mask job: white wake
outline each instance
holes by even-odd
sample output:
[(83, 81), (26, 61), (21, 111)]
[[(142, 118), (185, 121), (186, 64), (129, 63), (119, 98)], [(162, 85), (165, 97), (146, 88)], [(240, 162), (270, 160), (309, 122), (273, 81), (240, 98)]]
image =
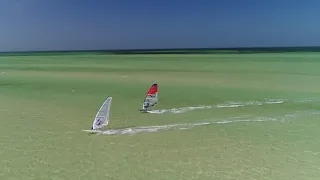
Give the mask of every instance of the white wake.
[(240, 122), (258, 122), (271, 121), (275, 121), (278, 119), (274, 118), (258, 118), (256, 119), (241, 119), (235, 120), (237, 119), (231, 119), (223, 121), (210, 121), (206, 120), (201, 122), (192, 123), (178, 124), (174, 124), (155, 126), (145, 126), (128, 128), (120, 129), (114, 129), (98, 132), (98, 134), (112, 135), (123, 134), (134, 134), (144, 132), (155, 132), (169, 130), (186, 130), (192, 128), (196, 126), (200, 126), (214, 124), (224, 124)]
[(176, 108), (168, 109), (154, 110), (148, 111), (148, 113), (157, 114), (171, 113), (175, 113), (175, 114), (179, 113), (183, 113), (185, 112), (194, 110), (199, 109), (209, 109), (213, 107), (211, 106), (195, 106), (193, 107), (188, 107)]
[(223, 104), (220, 104), (212, 106), (203, 106), (203, 105), (188, 107), (177, 108), (167, 109), (153, 110), (147, 111), (150, 113), (155, 114), (174, 113), (174, 114), (183, 113), (194, 110), (202, 109), (221, 108), (232, 108), (248, 106), (260, 106), (266, 104), (280, 104), (285, 102), (285, 100), (279, 99), (267, 99), (264, 101), (256, 101), (238, 102), (230, 101)]
[(187, 107), (175, 108), (168, 109), (152, 110), (148, 111), (149, 113), (156, 114), (172, 113), (175, 114), (184, 113), (190, 111), (203, 109), (220, 108), (234, 108), (250, 106), (258, 106), (274, 104), (282, 104), (287, 102), (298, 103), (318, 102), (320, 102), (320, 99), (311, 99), (313, 98), (307, 99), (298, 100), (278, 99), (273, 99), (265, 98), (265, 100), (263, 101), (248, 101), (244, 102), (238, 101), (227, 101), (226, 103), (215, 105), (206, 105), (208, 106), (203, 105)]
[(282, 116), (274, 117), (258, 117), (248, 116), (236, 117), (225, 120), (218, 121), (210, 120), (205, 120), (200, 122), (190, 123), (173, 124), (156, 126), (145, 126), (135, 127), (120, 129), (115, 129), (100, 131), (96, 133), (99, 134), (110, 135), (127, 134), (131, 134), (142, 133), (142, 132), (149, 133), (170, 130), (183, 130), (190, 129), (197, 126), (200, 126), (216, 124), (227, 124), (231, 123), (252, 122), (265, 122), (269, 121), (282, 122), (295, 119), (301, 115), (316, 116), (320, 115), (320, 111), (316, 111), (312, 112), (308, 111), (301, 114), (298, 110), (296, 113), (292, 114), (287, 114)]

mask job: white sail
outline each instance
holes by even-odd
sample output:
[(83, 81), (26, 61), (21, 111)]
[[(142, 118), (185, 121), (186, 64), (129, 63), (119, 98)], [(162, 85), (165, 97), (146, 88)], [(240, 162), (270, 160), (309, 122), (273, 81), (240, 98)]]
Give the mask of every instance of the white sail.
[(113, 97), (107, 97), (107, 98), (102, 105), (97, 113), (93, 123), (92, 126), (92, 130), (96, 130), (101, 128), (107, 126), (109, 122), (109, 114), (112, 98)]
[(158, 94), (154, 94), (156, 95), (151, 95), (146, 97), (144, 101), (142, 109), (145, 109), (146, 110), (152, 107), (153, 107), (158, 104)]

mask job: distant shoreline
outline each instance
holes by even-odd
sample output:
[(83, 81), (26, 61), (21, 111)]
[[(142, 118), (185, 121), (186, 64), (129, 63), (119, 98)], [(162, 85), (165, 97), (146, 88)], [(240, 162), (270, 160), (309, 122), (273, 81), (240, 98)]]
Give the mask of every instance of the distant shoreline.
[(127, 55), (140, 54), (243, 54), (266, 53), (275, 53), (298, 52), (320, 52), (320, 46), (305, 46), (303, 47), (257, 47), (235, 48), (185, 48), (177, 49), (179, 48), (173, 49), (132, 49), (110, 50), (82, 50), (48, 51), (18, 51), (4, 52), (0, 52), (0, 56), (5, 55), (5, 56), (9, 55), (13, 56), (38, 55), (60, 55), (67, 54), (65, 55), (74, 54), (81, 54), (85, 53), (94, 54)]

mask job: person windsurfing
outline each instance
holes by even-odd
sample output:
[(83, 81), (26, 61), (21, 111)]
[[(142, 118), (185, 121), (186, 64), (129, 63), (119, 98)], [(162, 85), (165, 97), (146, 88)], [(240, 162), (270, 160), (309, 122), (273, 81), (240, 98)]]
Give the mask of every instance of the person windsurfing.
[(158, 84), (154, 82), (153, 82), (146, 95), (145, 99), (143, 103), (143, 109), (142, 107), (141, 111), (145, 111), (145, 112), (149, 110), (149, 108), (151, 108), (158, 104)]

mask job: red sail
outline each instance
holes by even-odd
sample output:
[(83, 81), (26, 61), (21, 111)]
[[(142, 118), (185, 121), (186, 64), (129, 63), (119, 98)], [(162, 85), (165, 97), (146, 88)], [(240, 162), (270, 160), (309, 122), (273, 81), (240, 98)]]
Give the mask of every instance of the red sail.
[(156, 84), (152, 84), (152, 85), (147, 93), (147, 96), (155, 95), (158, 91), (158, 85)]

